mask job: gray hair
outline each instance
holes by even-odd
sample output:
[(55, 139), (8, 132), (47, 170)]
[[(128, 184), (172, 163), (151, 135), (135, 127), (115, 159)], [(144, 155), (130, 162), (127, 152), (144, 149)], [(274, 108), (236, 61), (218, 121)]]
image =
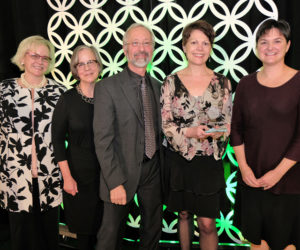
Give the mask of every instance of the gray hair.
[(153, 32), (150, 28), (143, 24), (139, 23), (134, 23), (130, 25), (126, 31), (123, 37), (123, 45), (126, 45), (128, 41), (128, 35), (131, 30), (138, 27), (142, 27), (149, 31), (150, 35), (151, 35), (151, 39), (153, 44), (153, 49), (155, 45), (155, 37)]
[(78, 56), (79, 52), (84, 49), (87, 49), (91, 51), (94, 55), (98, 64), (100, 69), (99, 74), (101, 73), (103, 66), (100, 57), (99, 53), (95, 47), (94, 46), (80, 45), (76, 47), (73, 52), (70, 63), (70, 69), (73, 76), (76, 80), (80, 80), (79, 76), (78, 75), (77, 67), (76, 67), (79, 61)]

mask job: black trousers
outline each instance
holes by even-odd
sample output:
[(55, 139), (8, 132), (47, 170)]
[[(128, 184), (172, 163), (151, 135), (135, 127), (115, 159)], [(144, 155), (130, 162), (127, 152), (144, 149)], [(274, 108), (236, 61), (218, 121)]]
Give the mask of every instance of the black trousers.
[[(136, 192), (137, 194), (140, 210), (141, 217), (140, 228), (140, 249), (154, 250), (158, 249), (158, 245), (161, 233), (162, 221), (162, 199), (160, 181), (160, 174), (158, 158), (158, 154), (150, 160), (142, 164), (142, 170), (139, 185)], [(97, 243), (96, 250), (117, 250), (121, 249), (120, 245), (122, 234), (129, 211), (130, 206), (133, 201), (132, 201), (123, 206), (114, 204), (108, 202), (104, 202), (104, 209), (102, 223), (97, 236)]]
[(12, 250), (59, 250), (58, 217), (58, 207), (52, 208), (44, 212), (40, 212), (39, 196), (38, 183), (36, 177), (33, 180), (33, 213), (21, 212), (9, 212), (9, 220), (11, 236), (11, 242)]
[(97, 239), (95, 234), (78, 234), (77, 232), (77, 249), (80, 250), (94, 250), (95, 248), (96, 241)]

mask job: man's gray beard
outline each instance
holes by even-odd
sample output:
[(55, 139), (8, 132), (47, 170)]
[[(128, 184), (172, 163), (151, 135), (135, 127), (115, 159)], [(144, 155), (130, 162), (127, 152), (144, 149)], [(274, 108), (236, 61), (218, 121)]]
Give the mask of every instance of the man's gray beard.
[(147, 66), (150, 61), (148, 56), (145, 61), (139, 60), (130, 60), (127, 58), (128, 61), (136, 67), (141, 68), (143, 68)]
[(149, 62), (149, 61), (140, 62), (136, 61), (132, 61), (131, 63), (135, 66), (141, 68), (143, 68), (147, 66)]

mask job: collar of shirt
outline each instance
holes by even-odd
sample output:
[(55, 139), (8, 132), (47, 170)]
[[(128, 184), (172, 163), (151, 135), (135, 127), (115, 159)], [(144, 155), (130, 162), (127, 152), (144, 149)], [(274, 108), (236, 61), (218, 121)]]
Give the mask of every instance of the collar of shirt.
[[(134, 79), (134, 82), (138, 84), (138, 87), (141, 83), (141, 81), (143, 77), (141, 75), (137, 74), (129, 69), (129, 67), (126, 67), (126, 69), (130, 77), (130, 78)], [(149, 81), (147, 72), (146, 71), (144, 78), (145, 76), (146, 83), (148, 86)]]

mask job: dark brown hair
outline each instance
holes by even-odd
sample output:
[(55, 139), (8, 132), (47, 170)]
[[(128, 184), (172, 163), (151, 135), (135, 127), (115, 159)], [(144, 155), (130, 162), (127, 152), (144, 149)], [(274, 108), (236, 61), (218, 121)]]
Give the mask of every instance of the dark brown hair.
[(260, 38), (260, 37), (273, 28), (274, 28), (278, 29), (280, 33), (284, 36), (287, 42), (290, 41), (290, 37), (291, 33), (290, 26), (287, 21), (282, 20), (268, 19), (260, 25), (259, 29), (257, 30), (256, 37), (256, 44)]
[(182, 35), (182, 45), (185, 46), (193, 30), (199, 30), (203, 32), (208, 38), (212, 46), (215, 36), (215, 32), (212, 25), (207, 22), (204, 20), (199, 20), (197, 21), (196, 21), (187, 25), (183, 30)]

